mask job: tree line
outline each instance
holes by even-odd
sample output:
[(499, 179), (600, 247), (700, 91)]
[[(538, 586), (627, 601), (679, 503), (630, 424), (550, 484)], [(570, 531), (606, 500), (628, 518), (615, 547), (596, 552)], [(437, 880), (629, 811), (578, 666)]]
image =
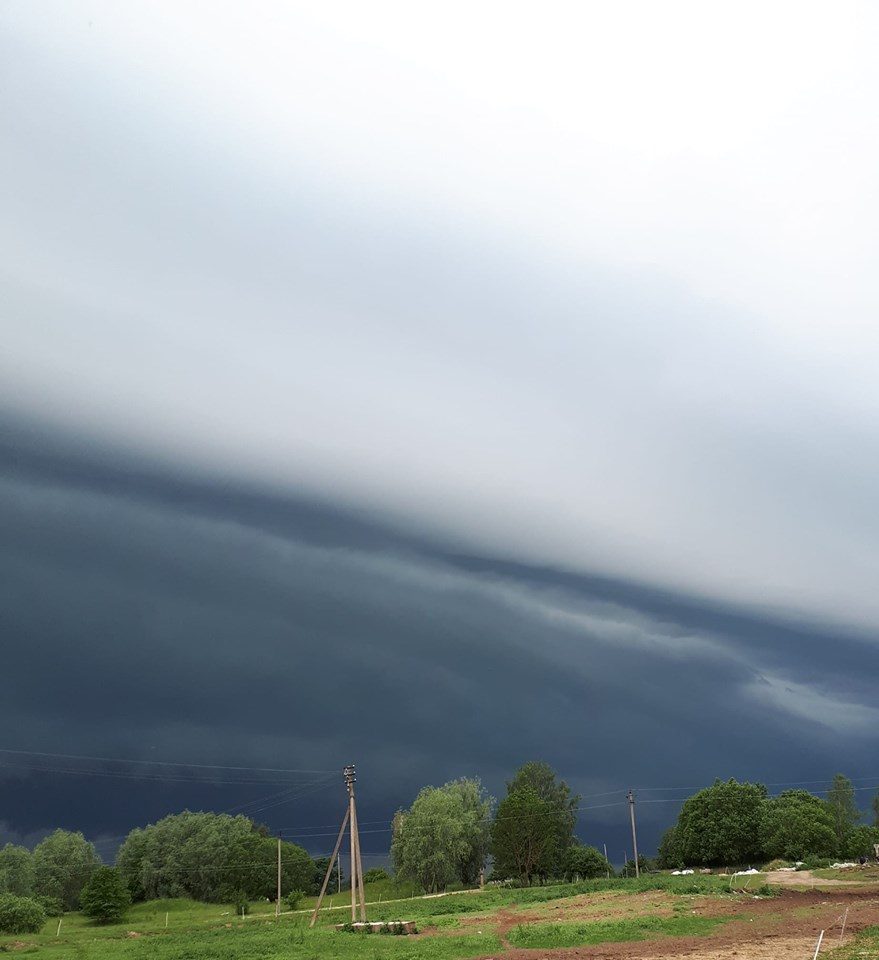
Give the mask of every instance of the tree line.
[[(250, 901), (277, 895), (277, 842), (266, 828), (245, 816), (186, 811), (131, 831), (117, 852), (115, 868), (103, 866), (94, 846), (80, 833), (57, 829), (31, 851), (9, 843), (0, 850), (0, 929), (5, 915), (42, 917), (80, 908), (97, 919), (117, 918), (131, 901), (179, 897), (244, 905)], [(409, 808), (397, 810), (392, 822), (391, 858), (397, 879), (413, 882), (429, 893), (455, 886), (473, 887), (492, 863), (491, 879), (524, 884), (610, 876), (614, 871), (601, 852), (580, 842), (575, 833), (581, 798), (544, 762), (524, 763), (506, 785), (506, 796), (498, 803), (486, 793), (478, 779), (457, 779), (439, 787), (423, 787)], [(851, 780), (838, 773), (825, 799), (799, 788), (770, 796), (764, 784), (719, 780), (685, 800), (675, 824), (663, 835), (655, 862), (640, 858), (642, 868), (743, 865), (770, 861), (870, 857), (879, 838), (879, 793), (873, 801), (874, 825), (863, 824)], [(317, 892), (328, 867), (327, 858), (313, 858), (301, 846), (281, 842), (282, 895), (292, 898)]]
[(711, 787), (701, 790), (684, 802), (675, 825), (665, 833), (659, 847), (657, 862), (661, 868), (692, 866), (740, 865), (774, 860), (801, 861), (835, 858), (849, 860), (875, 857), (874, 844), (879, 843), (879, 794), (872, 800), (873, 825), (862, 824), (852, 782), (842, 774), (836, 774), (825, 799), (802, 789), (792, 789), (770, 797), (764, 784), (717, 780)]
[[(426, 892), (435, 892), (453, 885), (474, 886), (490, 857), (493, 867), (491, 879), (531, 885), (536, 882), (612, 876), (613, 869), (599, 849), (582, 844), (574, 834), (580, 799), (545, 763), (526, 763), (506, 785), (506, 795), (496, 807), (477, 779), (454, 780), (441, 787), (423, 787), (410, 808), (398, 811), (393, 820), (391, 854), (397, 876), (418, 883)], [(640, 869), (751, 865), (779, 859), (790, 861), (872, 858), (879, 839), (879, 792), (872, 802), (874, 825), (863, 824), (851, 780), (838, 774), (825, 800), (801, 788), (770, 796), (765, 785), (719, 780), (684, 801), (676, 823), (663, 836), (656, 858), (639, 857)]]

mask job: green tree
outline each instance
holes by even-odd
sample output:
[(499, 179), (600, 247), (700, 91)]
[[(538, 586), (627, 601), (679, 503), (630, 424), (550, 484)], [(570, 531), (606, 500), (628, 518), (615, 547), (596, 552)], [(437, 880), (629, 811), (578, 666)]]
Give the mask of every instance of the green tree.
[(34, 888), (38, 895), (58, 898), (67, 910), (78, 909), (81, 891), (101, 862), (93, 845), (79, 832), (69, 832), (59, 828), (38, 844), (33, 852)]
[(776, 797), (764, 800), (760, 821), (760, 837), (765, 859), (805, 860), (808, 856), (822, 858), (833, 856), (837, 848), (833, 816), (826, 803), (804, 790), (788, 790)]
[(871, 804), (873, 815), (873, 826), (879, 827), (879, 792), (873, 797)]
[(862, 817), (857, 807), (854, 788), (851, 781), (840, 772), (834, 776), (826, 801), (833, 818), (833, 826), (837, 842), (837, 852), (841, 855), (846, 843), (846, 839), (849, 833)]
[(446, 784), (442, 789), (459, 798), (463, 830), (467, 846), (457, 865), (458, 880), (465, 886), (471, 886), (477, 883), (484, 868), (489, 851), (490, 819), (493, 801), (485, 792), (479, 779), (460, 778)]
[(116, 869), (104, 865), (95, 871), (82, 891), (80, 898), (82, 911), (85, 915), (101, 924), (116, 923), (123, 919), (132, 902), (127, 883)]
[(517, 877), (528, 886), (534, 878), (563, 874), (564, 870), (562, 859), (568, 850), (560, 848), (557, 810), (552, 803), (542, 798), (533, 787), (525, 786), (509, 793), (499, 805), (491, 830), (491, 849), (494, 860), (494, 871), (500, 877)]
[(581, 879), (588, 879), (613, 875), (613, 871), (604, 855), (595, 847), (576, 842), (566, 850), (564, 878), (570, 881)]
[(848, 834), (840, 854), (844, 859), (855, 860), (861, 857), (874, 858), (874, 844), (879, 843), (879, 827), (875, 826), (860, 825), (852, 828)]
[(657, 864), (660, 869), (680, 869), (686, 866), (680, 848), (677, 828), (673, 826), (666, 830), (660, 841), (657, 853)]
[(727, 781), (716, 780), (713, 785), (700, 791), (685, 801), (679, 814), (676, 832), (676, 842), (681, 857), (688, 866), (705, 865), (739, 865), (762, 859), (762, 850), (759, 838), (759, 828), (762, 805), (767, 795), (765, 786), (759, 784), (743, 783), (731, 779)]
[(29, 934), (39, 932), (46, 921), (46, 915), (39, 903), (32, 899), (7, 893), (0, 895), (0, 933), (17, 934)]
[(0, 893), (10, 893), (18, 896), (29, 897), (34, 893), (34, 871), (32, 854), (24, 847), (7, 843), (0, 851)]
[[(639, 853), (638, 860), (638, 873), (645, 874), (656, 869), (656, 865), (654, 861)], [(636, 876), (635, 862), (634, 858), (627, 858), (624, 863), (623, 868), (623, 874), (627, 877), (632, 877)]]
[[(264, 833), (246, 817), (185, 811), (165, 818), (157, 823), (131, 832), (117, 854), (117, 866), (134, 900), (184, 896), (207, 902), (232, 902), (240, 891), (248, 899), (273, 898), (276, 894), (276, 871), (277, 841)], [(282, 893), (295, 889), (309, 889), (313, 882), (315, 870), (314, 862), (304, 849), (294, 844), (281, 842)]]
[[(305, 889), (315, 895), (319, 894), (323, 882), (330, 862), (330, 857), (321, 857), (314, 860), (314, 871), (312, 884)], [(341, 857), (337, 857), (329, 881), (327, 889), (330, 894), (340, 888), (345, 883), (345, 875), (341, 865)]]
[(537, 875), (543, 878), (550, 876), (560, 877), (565, 873), (566, 852), (575, 842), (574, 830), (576, 825), (580, 797), (572, 794), (566, 782), (560, 779), (548, 764), (538, 761), (531, 761), (524, 764), (506, 785), (508, 795), (525, 790), (532, 790), (549, 808), (554, 826), (554, 836), (543, 857)]
[(427, 892), (441, 891), (453, 882), (474, 883), (484, 863), (488, 843), (488, 820), (491, 802), (484, 794), (479, 781), (457, 780), (438, 788), (426, 787), (421, 790), (408, 811), (398, 811), (393, 820), (391, 854), (397, 876), (417, 883)]

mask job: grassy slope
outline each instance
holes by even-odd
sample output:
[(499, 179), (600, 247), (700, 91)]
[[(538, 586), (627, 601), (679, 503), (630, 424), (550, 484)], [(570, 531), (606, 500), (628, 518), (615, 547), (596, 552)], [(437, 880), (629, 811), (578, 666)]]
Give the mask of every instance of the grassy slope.
[(694, 936), (706, 934), (718, 925), (733, 918), (711, 918), (700, 916), (685, 916), (665, 917), (645, 916), (631, 919), (608, 922), (540, 924), (520, 925), (512, 931), (508, 939), (516, 947), (551, 949), (604, 943), (653, 939), (662, 936)]
[[(26, 956), (50, 960), (126, 960), (282, 960), (303, 960), (365, 957), (369, 960), (441, 960), (490, 953), (500, 947), (496, 936), (488, 925), (484, 933), (452, 934), (415, 940), (402, 937), (338, 934), (330, 926), (347, 916), (338, 910), (322, 913), (320, 926), (308, 930), (306, 914), (286, 915), (276, 922), (272, 903), (253, 904), (251, 916), (244, 920), (233, 916), (228, 906), (173, 900), (137, 904), (120, 925), (96, 926), (77, 913), (64, 915), (60, 937), (56, 938), (57, 920), (50, 920), (40, 934), (17, 937), (0, 937), (0, 949), (17, 941), (27, 943)], [(657, 889), (683, 894), (721, 892), (727, 887), (722, 878), (706, 877), (673, 878), (660, 876), (633, 880), (593, 881), (520, 890), (492, 889), (433, 898), (416, 898), (370, 907), (370, 919), (414, 919), (422, 925), (455, 926), (459, 914), (488, 914), (502, 906), (534, 904), (610, 888), (622, 892)], [(395, 890), (385, 882), (368, 887), (366, 899), (386, 901)], [(141, 936), (128, 938), (130, 930)]]

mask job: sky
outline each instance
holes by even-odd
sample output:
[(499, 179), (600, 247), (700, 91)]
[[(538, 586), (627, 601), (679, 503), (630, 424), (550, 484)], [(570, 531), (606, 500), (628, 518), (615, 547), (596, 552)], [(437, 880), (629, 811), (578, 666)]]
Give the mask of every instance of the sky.
[(864, 807), (879, 778), (874, 762), (879, 670), (879, 432), (877, 235), (876, 6), (864, 3), (475, 4), (103, 3), (11, 0), (0, 10), (0, 283), (0, 597), (5, 679), (0, 708), (0, 836), (30, 843), (58, 824), (105, 841), (182, 807), (241, 808), (320, 847), (345, 800), (338, 769), (357, 762), (369, 856), (384, 856), (388, 816), (426, 784), (477, 774), (496, 797), (520, 762), (547, 759), (585, 799), (579, 834), (614, 851), (628, 842), (624, 789), (636, 787), (645, 848), (654, 846), (682, 796), (722, 775), (823, 787), (839, 767), (855, 779)]

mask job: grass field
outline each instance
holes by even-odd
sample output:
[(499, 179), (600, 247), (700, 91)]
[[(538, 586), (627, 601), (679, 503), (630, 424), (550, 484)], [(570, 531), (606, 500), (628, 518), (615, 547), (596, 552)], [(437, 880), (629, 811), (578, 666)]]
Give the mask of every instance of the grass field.
[(813, 871), (814, 876), (825, 879), (831, 879), (855, 883), (874, 883), (879, 882), (879, 864), (870, 864), (860, 867), (841, 869), (819, 869)]
[(272, 903), (255, 903), (246, 918), (236, 917), (227, 906), (178, 900), (156, 901), (133, 906), (123, 924), (97, 927), (78, 914), (66, 914), (57, 937), (57, 920), (50, 920), (40, 934), (0, 938), (0, 951), (43, 960), (288, 960), (447, 960), (503, 955), (510, 948), (531, 948), (564, 954), (565, 949), (596, 944), (648, 941), (657, 955), (683, 941), (713, 943), (717, 937), (755, 937), (781, 923), (796, 923), (808, 940), (812, 925), (828, 925), (836, 906), (811, 893), (786, 893), (782, 899), (729, 892), (729, 879), (719, 876), (663, 877), (605, 880), (513, 890), (500, 888), (397, 900), (392, 895), (411, 891), (385, 881), (367, 886), (370, 919), (415, 919), (421, 933), (413, 937), (337, 932), (332, 925), (349, 917), (350, 905), (340, 905), (336, 894), (334, 909), (323, 914), (319, 926), (309, 929), (307, 912), (286, 913), (276, 920)]

